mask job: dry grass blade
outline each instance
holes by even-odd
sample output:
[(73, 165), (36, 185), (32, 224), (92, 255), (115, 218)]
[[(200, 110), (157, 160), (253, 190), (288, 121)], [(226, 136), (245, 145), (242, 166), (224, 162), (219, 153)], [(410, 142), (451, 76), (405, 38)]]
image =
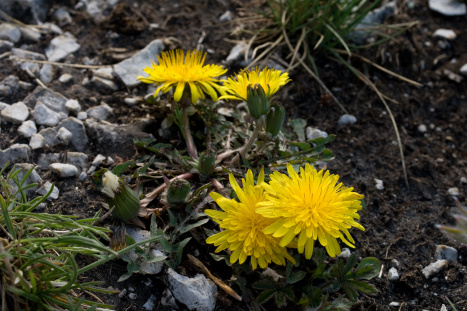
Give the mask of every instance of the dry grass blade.
[(193, 256), (189, 254), (187, 254), (188, 257), (190, 261), (191, 262), (197, 267), (214, 282), (220, 287), (228, 294), (239, 301), (242, 301), (242, 298), (231, 288), (227, 285), (221, 280), (212, 275), (210, 271), (207, 269), (203, 263)]

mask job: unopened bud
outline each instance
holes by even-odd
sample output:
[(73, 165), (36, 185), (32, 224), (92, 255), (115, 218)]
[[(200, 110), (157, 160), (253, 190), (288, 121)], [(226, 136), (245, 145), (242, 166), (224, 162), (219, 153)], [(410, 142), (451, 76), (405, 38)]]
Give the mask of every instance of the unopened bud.
[(102, 192), (108, 196), (107, 200), (110, 208), (115, 207), (112, 212), (112, 216), (119, 220), (123, 222), (127, 222), (131, 220), (136, 217), (140, 208), (140, 200), (138, 195), (120, 178), (114, 174), (110, 171), (107, 171), (103, 176), (102, 183), (103, 185)]
[(201, 175), (205, 177), (207, 177), (213, 174), (215, 169), (216, 159), (215, 153), (212, 152), (208, 150), (204, 150), (206, 151), (201, 152), (199, 156), (198, 163), (198, 170)]
[(278, 103), (274, 103), (271, 108), (268, 114), (267, 113), (266, 124), (266, 132), (270, 133), (274, 136), (275, 136), (279, 133), (282, 128), (285, 118), (285, 111), (284, 107), (280, 104)]
[(175, 178), (170, 184), (167, 189), (166, 199), (168, 204), (171, 206), (174, 206), (179, 204), (183, 204), (187, 202), (187, 199), (191, 189), (190, 183), (187, 180), (179, 178)]
[(247, 104), (250, 114), (253, 118), (257, 119), (263, 115), (267, 114), (270, 109), (269, 100), (260, 84), (256, 83), (257, 84), (251, 85), (251, 84), (247, 86)]

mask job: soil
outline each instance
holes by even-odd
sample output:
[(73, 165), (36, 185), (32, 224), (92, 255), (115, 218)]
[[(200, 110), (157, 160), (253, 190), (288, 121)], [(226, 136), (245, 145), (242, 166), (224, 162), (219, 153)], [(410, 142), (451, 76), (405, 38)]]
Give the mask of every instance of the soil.
[[(388, 103), (399, 129), (407, 168), (408, 186), (405, 181), (396, 136), (387, 110), (374, 92), (343, 66), (322, 55), (316, 57), (321, 78), (334, 93), (348, 112), (357, 118), (356, 124), (340, 127), (336, 124), (343, 111), (329, 100), (316, 81), (299, 68), (289, 73), (293, 81), (286, 89), (282, 98), (289, 118), (304, 117), (309, 125), (338, 136), (329, 147), (337, 157), (327, 165), (332, 172), (340, 175), (343, 182), (365, 196), (367, 207), (361, 215), (361, 224), (366, 228), (366, 232), (352, 231), (356, 244), (356, 253), (361, 257), (378, 257), (384, 265), (382, 276), (371, 280), (378, 290), (377, 296), (361, 296), (352, 310), (439, 310), (450, 299), (458, 310), (467, 310), (467, 284), (466, 280), (467, 246), (450, 239), (436, 228), (436, 224), (454, 224), (455, 201), (448, 193), (449, 188), (458, 187), (460, 202), (466, 203), (467, 185), (460, 180), (467, 175), (467, 146), (465, 136), (467, 117), (466, 81), (457, 82), (447, 78), (446, 69), (458, 74), (461, 65), (467, 63), (466, 17), (446, 17), (429, 10), (427, 1), (415, 1), (415, 8), (409, 9), (403, 4), (396, 15), (386, 20), (387, 24), (418, 21), (416, 25), (389, 42), (361, 51), (360, 55), (396, 73), (423, 84), (423, 87), (416, 87), (380, 71), (356, 58), (351, 59), (352, 64), (371, 78), (380, 91), (391, 99)], [(99, 64), (116, 64), (113, 48), (123, 48), (127, 52), (137, 51), (156, 38), (164, 39), (166, 49), (179, 48), (186, 50), (198, 48), (208, 51), (207, 63), (222, 63), (235, 43), (231, 40), (250, 39), (246, 34), (230, 35), (238, 22), (219, 22), (219, 16), (229, 9), (236, 17), (242, 16), (242, 8), (251, 4), (247, 1), (122, 1), (99, 26), (85, 12), (73, 10), (74, 0), (56, 2), (56, 6), (68, 7), (74, 23), (62, 28), (77, 37), (81, 47), (68, 62), (82, 64), (85, 57), (97, 60)], [(115, 116), (108, 122), (126, 124), (148, 115), (157, 120), (162, 116), (151, 116), (152, 109), (145, 105), (130, 108), (122, 102), (127, 93), (145, 95), (146, 85), (128, 91), (122, 83), (118, 92), (82, 87), (79, 82), (89, 73), (85, 70), (62, 66), (55, 75), (68, 72), (74, 76), (74, 84), (64, 85), (55, 80), (47, 87), (69, 98), (78, 98), (84, 109), (105, 102), (115, 109)], [(131, 287), (137, 289), (137, 299), (119, 298), (115, 295), (100, 297), (107, 303), (114, 304), (117, 310), (140, 310), (152, 293), (159, 299), (166, 287), (159, 276), (136, 275), (118, 284), (117, 279), (126, 272), (126, 263), (118, 259), (87, 274), (87, 280), (105, 280), (105, 286), (122, 289)], [(59, 180), (49, 175), (61, 191), (61, 199), (54, 202), (48, 211), (89, 217), (102, 207), (102, 198), (89, 182), (82, 183), (75, 180)], [(421, 270), (434, 261), (436, 245), (454, 246), (459, 252), (459, 262), (452, 262), (434, 279), (426, 280)], [(17, 134), (17, 126), (3, 125), (0, 137), (0, 148), (4, 149), (14, 143), (29, 143)], [(450, 41), (446, 49), (441, 49), (432, 34), (438, 27), (456, 31), (457, 39)], [(247, 310), (247, 306), (220, 292), (216, 310)], [(36, 83), (17, 67), (10, 66), (4, 62), (0, 69), (0, 80), (11, 74), (31, 83)], [(398, 259), (400, 279), (392, 282), (387, 279), (388, 268), (392, 259)], [(92, 143), (85, 152), (92, 158), (99, 153), (105, 153), (104, 148)], [(25, 42), (30, 48), (43, 50), (51, 40), (51, 35), (39, 43)], [(23, 100), (28, 92), (21, 92), (1, 101), (12, 103)], [(179, 272), (196, 273), (184, 256)], [(212, 274), (230, 278), (220, 265), (213, 265)], [(192, 245), (188, 248), (208, 253), (214, 250), (207, 245)], [(376, 190), (375, 179), (382, 179), (384, 190)], [(424, 134), (418, 130), (420, 124), (427, 125)], [(389, 307), (390, 302), (400, 302), (400, 307)], [(150, 23), (159, 23), (159, 28), (148, 27)], [(109, 36), (110, 31), (118, 33), (118, 37)], [(159, 303), (156, 310), (165, 310)], [(40, 152), (33, 154), (36, 161)], [(151, 285), (144, 285), (150, 279)]]

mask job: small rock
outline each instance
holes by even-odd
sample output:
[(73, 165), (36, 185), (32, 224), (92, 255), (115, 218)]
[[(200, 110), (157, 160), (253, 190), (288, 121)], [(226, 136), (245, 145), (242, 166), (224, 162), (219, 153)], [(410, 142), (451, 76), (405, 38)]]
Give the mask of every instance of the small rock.
[(427, 126), (424, 124), (420, 124), (417, 129), (420, 133), (425, 133), (427, 130)]
[(75, 113), (79, 113), (77, 112), (81, 111), (81, 106), (77, 100), (69, 99), (71, 100), (67, 100), (65, 104), (66, 109), (68, 109), (68, 111)]
[(87, 111), (87, 115), (98, 120), (107, 120), (109, 116), (113, 114), (113, 108), (104, 103), (99, 106), (90, 108)]
[(68, 145), (71, 141), (73, 136), (71, 132), (65, 128), (64, 129), (63, 127), (58, 130), (56, 137), (59, 143), (63, 144), (64, 145)]
[(219, 17), (219, 21), (221, 22), (225, 22), (230, 21), (233, 19), (233, 13), (231, 11), (227, 11), (225, 12)]
[(80, 173), (81, 172), (85, 172), (88, 166), (88, 157), (86, 154), (79, 152), (67, 152), (66, 157), (66, 162), (67, 164), (71, 164), (77, 167)]
[(54, 76), (55, 72), (55, 68), (50, 64), (44, 64), (41, 69), (39, 75), (40, 73), (40, 80), (45, 83), (49, 83), (53, 81)]
[(0, 112), (0, 115), (6, 120), (13, 123), (21, 123), (25, 121), (28, 117), (29, 115), (29, 111), (27, 106), (22, 102), (18, 102), (7, 107)]
[(152, 294), (151, 295), (150, 297), (143, 306), (144, 309), (149, 311), (153, 310), (156, 302), (156, 296)]
[(351, 252), (349, 248), (342, 248), (341, 254), (337, 256), (340, 258), (342, 258), (346, 259), (350, 258), (351, 254)]
[(442, 304), (440, 311), (447, 311), (447, 308), (445, 304)]
[(27, 50), (20, 49), (16, 48), (12, 48), (11, 51), (13, 56), (17, 56), (16, 57), (21, 59), (38, 60), (45, 61), (46, 59), (46, 57), (42, 54), (34, 52)]
[(0, 95), (5, 96), (9, 96), (17, 93), (18, 89), (19, 78), (15, 76), (11, 75), (10, 75), (1, 81), (0, 86)]
[(176, 299), (185, 305), (190, 310), (197, 310), (212, 311), (215, 309), (216, 301), (217, 286), (211, 281), (207, 279), (204, 275), (198, 274), (193, 278), (190, 278), (179, 274), (170, 268), (167, 271), (168, 278), (167, 279), (169, 288)]
[(388, 273), (388, 277), (389, 281), (395, 281), (399, 279), (399, 275), (397, 270), (395, 270), (397, 269), (393, 267), (389, 269)]
[(136, 86), (141, 83), (138, 79), (137, 81), (137, 76), (141, 75), (141, 69), (151, 65), (151, 60), (154, 60), (155, 56), (160, 54), (161, 51), (164, 50), (164, 45), (161, 40), (158, 39), (151, 42), (143, 49), (129, 58), (121, 62), (114, 65), (114, 69), (126, 86), (131, 88)]
[(86, 86), (88, 85), (92, 86), (96, 88), (101, 88), (113, 91), (117, 91), (118, 89), (118, 85), (114, 82), (111, 80), (96, 76), (93, 76), (89, 81), (87, 77), (84, 79), (82, 84)]
[(56, 112), (49, 108), (45, 105), (38, 101), (32, 113), (37, 124), (42, 125), (49, 126), (54, 126), (58, 124), (60, 122), (61, 118), (60, 114)]
[(93, 166), (97, 168), (98, 167), (105, 161), (106, 157), (101, 154), (98, 154), (94, 159), (92, 163), (90, 164)]
[(394, 259), (392, 259), (390, 263), (390, 266), (395, 268), (398, 269), (400, 268), (400, 262), (399, 264), (398, 260)]
[(452, 196), (459, 196), (459, 189), (456, 187), (452, 187), (448, 189), (448, 194)]
[(57, 135), (58, 131), (56, 128), (45, 128), (40, 131), (39, 130), (39, 134), (43, 136), (45, 140), (45, 145), (48, 147), (50, 147), (58, 145)]
[(61, 35), (63, 34), (63, 30), (57, 25), (53, 23), (43, 23), (42, 25), (44, 30), (48, 31), (49, 34)]
[(87, 178), (87, 174), (85, 172), (81, 172), (79, 176), (79, 180), (82, 181), (83, 181)]
[(136, 298), (137, 300), (137, 294), (135, 293), (131, 293), (128, 295), (129, 299), (135, 300)]
[(18, 129), (18, 133), (22, 136), (26, 138), (28, 138), (37, 133), (37, 130), (35, 122), (31, 120), (27, 120), (29, 121), (24, 121)]
[[(163, 261), (154, 262), (152, 263), (148, 263), (145, 258), (141, 258), (138, 254), (137, 255), (133, 249), (128, 254), (131, 260), (134, 262), (139, 259), (140, 263), (140, 272), (147, 274), (156, 274), (160, 273), (163, 267), (164, 263)], [(129, 227), (127, 227), (127, 234), (131, 237), (137, 242), (143, 241), (151, 238), (150, 232), (145, 230), (138, 229)], [(160, 256), (166, 256), (160, 249), (152, 249), (148, 252), (149, 258), (154, 258)]]
[(125, 288), (119, 292), (118, 297), (119, 298), (121, 299), (122, 298), (125, 296), (128, 290)]
[(81, 0), (77, 5), (78, 8), (74, 7), (77, 9), (84, 4), (86, 9), (87, 13), (92, 16), (93, 20), (97, 23), (100, 23), (106, 18), (107, 12), (111, 12), (113, 7), (118, 3), (118, 0)]
[(73, 80), (73, 76), (72, 75), (68, 73), (65, 73), (61, 75), (58, 80), (62, 83), (65, 84), (72, 81)]
[(0, 54), (2, 54), (11, 50), (14, 46), (15, 45), (11, 42), (6, 40), (1, 40), (0, 38)]
[(161, 301), (161, 305), (172, 308), (177, 310), (178, 308), (178, 306), (174, 297), (170, 290), (166, 288), (163, 292), (162, 294)]
[(338, 125), (341, 126), (349, 125), (354, 124), (357, 122), (357, 118), (355, 116), (347, 114), (343, 114), (338, 121)]
[(36, 104), (38, 102), (42, 103), (52, 110), (59, 113), (62, 112), (68, 114), (68, 111), (65, 105), (68, 99), (62, 95), (45, 88), (38, 86), (33, 92), (24, 99), (24, 102), (28, 107), (33, 108)]
[(466, 76), (467, 76), (467, 64), (464, 64), (460, 69), (460, 71), (461, 75)]
[(49, 61), (53, 61), (56, 62), (64, 60), (68, 55), (77, 51), (81, 47), (76, 41), (75, 37), (69, 33), (64, 34), (54, 38), (49, 45), (45, 50), (46, 55)]
[(27, 27), (19, 27), (19, 28), (21, 32), (21, 36), (26, 40), (37, 42), (41, 39), (41, 33), (37, 30), (35, 28)]
[(87, 117), (87, 112), (83, 111), (79, 112), (77, 115), (77, 119), (82, 120), (86, 120), (88, 116)]
[(276, 282), (280, 281), (279, 280), (284, 278), (285, 277), (279, 274), (275, 271), (269, 267), (265, 269), (261, 274), (264, 277), (266, 277), (270, 278)]
[(446, 39), (451, 40), (452, 40), (456, 39), (457, 35), (456, 34), (453, 30), (447, 29), (438, 29), (433, 33), (433, 37), (437, 37)]
[(324, 138), (328, 136), (327, 132), (321, 130), (317, 128), (307, 127), (306, 130), (306, 136), (307, 140), (310, 140), (315, 139), (320, 137), (324, 137)]
[(79, 119), (72, 117), (70, 117), (66, 119), (61, 121), (57, 126), (59, 128), (64, 127), (72, 133), (72, 145), (79, 151), (83, 151), (85, 148), (88, 142), (88, 138), (86, 134), (86, 130), (82, 121), (78, 120)]
[(0, 167), (3, 168), (6, 164), (8, 161), (11, 164), (22, 162), (26, 163), (30, 161), (31, 155), (31, 149), (28, 145), (24, 144), (13, 144), (8, 148), (3, 151), (0, 150)]
[[(225, 61), (225, 64), (228, 66), (232, 65), (238, 62), (243, 64), (245, 59), (245, 54), (248, 49), (248, 45), (249, 46), (246, 42), (242, 41), (233, 47), (230, 52)], [(251, 58), (249, 54), (248, 57), (247, 66), (250, 61), (251, 63)]]
[(22, 21), (22, 22), (30, 24), (39, 24), (45, 20), (48, 14), (48, 12), (53, 2), (44, 0), (28, 0), (24, 1), (12, 0), (0, 0), (0, 9), (4, 11), (11, 16)]
[(60, 27), (62, 27), (72, 23), (72, 19), (69, 12), (65, 9), (61, 8), (59, 8), (54, 12), (53, 17), (58, 23)]
[(375, 186), (377, 190), (383, 190), (384, 188), (383, 181), (379, 179), (374, 179), (375, 183)]
[(75, 166), (70, 164), (56, 163), (51, 163), (49, 167), (52, 171), (58, 174), (60, 178), (64, 178), (77, 176), (78, 174), (78, 168)]
[(443, 245), (437, 245), (435, 253), (435, 259), (439, 260), (444, 259), (450, 261), (452, 261), (457, 262), (458, 258), (458, 251), (454, 248), (449, 246)]
[(456, 0), (430, 0), (428, 1), (429, 7), (430, 9), (439, 13), (446, 16), (461, 16), (466, 14), (467, 10), (466, 4)]
[(428, 279), (433, 275), (439, 272), (447, 266), (448, 262), (447, 260), (437, 260), (436, 262), (432, 263), (424, 268), (422, 269), (422, 273), (423, 273), (426, 279)]
[[(51, 184), (48, 180), (46, 183), (39, 188), (36, 192), (37, 193), (41, 195), (44, 195), (48, 193), (52, 187), (52, 182)], [(48, 197), (47, 199), (50, 200), (54, 200), (58, 198), (59, 194), (59, 189), (54, 185), (53, 185), (54, 187), (51, 193)]]
[(464, 184), (467, 184), (467, 178), (465, 177), (461, 177), (460, 182)]
[(377, 25), (381, 24), (389, 17), (393, 16), (395, 11), (395, 1), (389, 1), (380, 7), (375, 9), (368, 13), (349, 35), (352, 41), (358, 44), (362, 44), (366, 43), (371, 39), (374, 32), (367, 29)]
[(5, 40), (7, 40), (13, 43), (18, 43), (21, 38), (21, 32), (17, 26), (7, 23), (1, 23), (0, 26), (0, 39)]
[(143, 98), (141, 97), (133, 97), (131, 98), (125, 98), (124, 100), (125, 104), (126, 104), (131, 107), (134, 106), (139, 103), (142, 102)]
[(391, 302), (389, 305), (389, 306), (396, 307), (400, 306), (400, 303), (398, 302)]
[[(23, 185), (23, 187), (35, 183), (40, 184), (42, 181), (42, 179), (38, 173), (36, 172), (35, 167), (33, 164), (25, 163), (21, 163), (19, 164), (15, 164), (12, 169), (12, 172), (19, 171), (18, 175), (16, 175), (19, 181), (21, 181), (25, 176), (28, 171), (32, 169), (31, 173), (30, 174), (25, 181)], [(18, 188), (15, 182), (11, 179), (7, 181), (12, 187), (15, 192), (19, 189)], [(35, 186), (25, 190), (26, 195), (28, 195), (34, 192), (37, 188), (37, 186)], [(18, 195), (20, 196), (19, 192)]]
[(40, 134), (33, 134), (31, 137), (29, 144), (30, 148), (34, 150), (42, 148), (46, 145), (45, 138)]

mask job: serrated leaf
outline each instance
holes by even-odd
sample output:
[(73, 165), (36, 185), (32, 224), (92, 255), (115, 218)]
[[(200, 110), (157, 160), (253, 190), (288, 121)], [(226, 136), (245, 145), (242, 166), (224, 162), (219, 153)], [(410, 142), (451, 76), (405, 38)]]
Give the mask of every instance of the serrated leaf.
[(311, 145), (309, 143), (303, 142), (289, 142), (290, 145), (299, 147), (301, 149), (304, 151), (312, 150), (311, 149)]
[(353, 289), (361, 292), (367, 294), (376, 294), (377, 292), (376, 288), (371, 284), (368, 283), (364, 281), (357, 281), (353, 280), (350, 282), (348, 282), (348, 285), (352, 287)]
[(270, 279), (262, 279), (264, 280), (260, 280), (252, 284), (251, 286), (256, 289), (262, 289), (267, 290), (265, 289), (275, 290), (277, 283)]
[(163, 238), (161, 239), (160, 240), (160, 244), (165, 252), (168, 253), (172, 253), (174, 246), (168, 241), (164, 238)]
[(361, 279), (365, 279), (369, 280), (377, 276), (381, 268), (381, 263), (377, 258), (373, 257), (367, 257), (363, 259), (362, 260), (356, 269), (358, 270), (362, 268), (367, 265), (372, 265), (373, 267), (373, 273), (363, 276), (365, 277), (360, 277)]
[(293, 284), (302, 280), (306, 276), (306, 272), (302, 271), (294, 271), (296, 272), (292, 272), (286, 280), (287, 283), (289, 284)]
[(259, 294), (256, 300), (259, 304), (262, 304), (270, 300), (276, 293), (276, 291), (271, 289), (267, 289)]
[(341, 277), (350, 273), (351, 269), (354, 267), (357, 262), (357, 257), (354, 252), (349, 258), (344, 268), (339, 272), (342, 273), (339, 277)]
[(134, 274), (132, 272), (128, 272), (124, 274), (117, 280), (117, 282), (121, 282), (126, 280)]
[(281, 308), (281, 307), (285, 306), (286, 302), (286, 298), (284, 293), (280, 291), (278, 292), (276, 292), (275, 298), (275, 302), (277, 306), (277, 307)]
[(134, 164), (134, 161), (132, 160), (125, 162), (121, 164), (116, 165), (112, 170), (112, 173), (116, 175), (117, 176), (121, 176), (126, 169), (130, 166)]
[(355, 289), (354, 289), (350, 286), (347, 286), (343, 287), (343, 290), (346, 295), (350, 300), (354, 302), (357, 301), (358, 295), (358, 294)]
[(190, 224), (186, 226), (183, 226), (180, 230), (180, 234), (182, 234), (191, 230), (197, 227), (201, 226), (206, 223), (211, 219), (209, 218), (205, 218), (193, 224)]

